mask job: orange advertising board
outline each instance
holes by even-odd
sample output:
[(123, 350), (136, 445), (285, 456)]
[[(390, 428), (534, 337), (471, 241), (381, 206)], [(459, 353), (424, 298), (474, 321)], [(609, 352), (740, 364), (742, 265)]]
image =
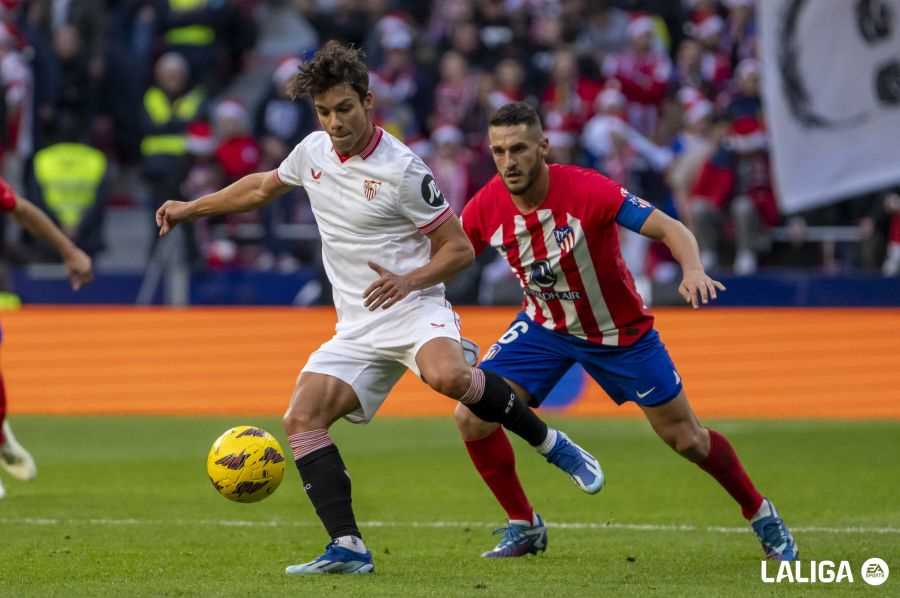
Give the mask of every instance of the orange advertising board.
[[(131, 308), (30, 307), (4, 314), (3, 368), (11, 413), (74, 414), (280, 414), (285, 408), (295, 380), (308, 355), (333, 334), (334, 312), (327, 308)], [(900, 310), (850, 309), (656, 309), (657, 326), (680, 372), (689, 398), (702, 417), (781, 418), (900, 418)], [(417, 416), (450, 414), (454, 402), (434, 392), (408, 373), (393, 391), (379, 415)], [(515, 314), (515, 308), (460, 308), (464, 333), (486, 349), (503, 332)], [(617, 408), (592, 381), (560, 411), (579, 416), (639, 416), (633, 404)]]

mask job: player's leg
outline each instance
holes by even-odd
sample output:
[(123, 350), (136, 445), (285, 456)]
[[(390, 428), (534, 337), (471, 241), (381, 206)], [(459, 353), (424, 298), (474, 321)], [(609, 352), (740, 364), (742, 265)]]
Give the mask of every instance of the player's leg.
[(675, 399), (658, 406), (641, 406), (649, 422), (658, 435), (671, 447), (682, 456), (695, 463), (714, 478), (732, 497), (740, 506), (743, 515), (751, 524), (762, 545), (767, 557), (782, 560), (796, 560), (798, 552), (795, 541), (772, 503), (758, 492), (729, 441), (725, 436), (716, 431), (702, 426), (692, 410), (683, 389)]
[(320, 373), (304, 372), (300, 377), (283, 420), (285, 432), (288, 436), (294, 459), (307, 495), (331, 539), (324, 554), (311, 562), (287, 567), (287, 574), (334, 573), (364, 573), (373, 570), (371, 554), (365, 547), (352, 508), (351, 481), (337, 447), (327, 432), (335, 421), (359, 409), (360, 403), (352, 387), (338, 378)]
[[(459, 401), (481, 420), (498, 423), (521, 437), (534, 447), (551, 463), (564, 470), (582, 490), (594, 494), (602, 488), (603, 476), (597, 460), (570, 440), (567, 435), (548, 427), (527, 404), (535, 394), (521, 397), (509, 383), (510, 379), (523, 380), (519, 375), (507, 375), (490, 367), (471, 367), (465, 361), (457, 336), (453, 337), (438, 336), (425, 341), (415, 353), (415, 363), (412, 369), (437, 391)], [(557, 371), (560, 377), (571, 364), (571, 360), (564, 356), (563, 351), (548, 351), (545, 347), (554, 345), (551, 338), (536, 338), (549, 333), (531, 325), (532, 333), (524, 332), (520, 344), (523, 348), (530, 344), (543, 349), (540, 359), (528, 361), (527, 367), (534, 377), (536, 363), (542, 364), (536, 375), (542, 379), (540, 401), (558, 380)], [(521, 363), (525, 355), (519, 354), (516, 358)], [(533, 349), (522, 349), (535, 356)], [(527, 321), (517, 322), (528, 328)]]
[[(6, 390), (2, 373), (0, 373), (0, 465), (13, 477), (20, 480), (30, 480), (35, 478), (37, 474), (36, 464), (32, 456), (17, 440), (13, 433), (6, 416), (7, 407)], [(0, 485), (0, 499), (5, 494)], [(2, 338), (2, 332), (0, 332), (0, 338)]]
[[(516, 557), (543, 552), (548, 545), (548, 534), (541, 516), (535, 512), (522, 486), (516, 470), (514, 450), (502, 427), (498, 424), (484, 421), (477, 417), (462, 403), (458, 403), (454, 413), (454, 418), (464, 442), (468, 455), (479, 474), (505, 512), (508, 522), (503, 529), (503, 535), (495, 547), (481, 554), (486, 558)], [(526, 396), (525, 391), (510, 382), (519, 397)]]
[(466, 363), (459, 341), (449, 337), (436, 337), (425, 342), (416, 353), (415, 359), (420, 377), (437, 392), (466, 404), (469, 409), (483, 420), (500, 424), (521, 437), (534, 447), (540, 446), (547, 438), (549, 430), (546, 424), (523, 401), (517, 400), (516, 393), (501, 376), (475, 368)]
[(697, 464), (719, 482), (740, 505), (744, 514), (753, 524), (754, 530), (766, 528), (766, 537), (773, 536), (777, 529), (783, 541), (770, 546), (784, 558), (793, 559), (796, 555), (796, 547), (788, 531), (770, 503), (758, 493), (727, 439), (719, 433), (703, 427), (690, 407), (674, 364), (656, 330), (651, 330), (630, 347), (617, 348), (593, 347), (580, 349), (580, 360), (584, 368), (618, 404), (631, 400), (641, 407), (655, 432), (680, 455)]

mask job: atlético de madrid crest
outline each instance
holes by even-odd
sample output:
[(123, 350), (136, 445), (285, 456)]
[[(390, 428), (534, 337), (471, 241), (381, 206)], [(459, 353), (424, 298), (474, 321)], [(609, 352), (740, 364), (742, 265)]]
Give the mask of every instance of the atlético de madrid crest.
[(574, 231), (571, 226), (566, 225), (558, 227), (553, 230), (554, 239), (558, 244), (563, 255), (566, 255), (573, 250), (575, 242), (575, 236)]
[(364, 196), (367, 201), (372, 201), (375, 197), (377, 193), (379, 188), (382, 184), (382, 181), (371, 179), (365, 179), (363, 184), (363, 188)]

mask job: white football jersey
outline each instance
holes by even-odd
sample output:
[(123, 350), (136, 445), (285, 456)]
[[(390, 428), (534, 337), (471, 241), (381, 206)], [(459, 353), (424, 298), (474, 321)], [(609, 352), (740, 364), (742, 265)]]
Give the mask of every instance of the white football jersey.
[(426, 234), (436, 229), (453, 215), (426, 164), (398, 139), (376, 127), (374, 135), (362, 152), (348, 158), (338, 155), (325, 131), (313, 132), (300, 142), (278, 168), (277, 175), (283, 183), (305, 187), (321, 236), (324, 267), (333, 287), (333, 297), (338, 317), (337, 332), (375, 325), (403, 305), (414, 302), (422, 296), (444, 298), (444, 285), (440, 284), (414, 292), (390, 309), (371, 312), (363, 305), (363, 292), (378, 276), (366, 263), (371, 261), (395, 273), (404, 274), (423, 266), (431, 259), (431, 244)]

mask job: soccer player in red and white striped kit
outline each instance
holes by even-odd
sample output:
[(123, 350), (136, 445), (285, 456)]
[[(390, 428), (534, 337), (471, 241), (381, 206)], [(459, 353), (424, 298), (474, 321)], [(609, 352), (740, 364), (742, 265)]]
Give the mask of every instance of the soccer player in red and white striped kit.
[[(574, 166), (546, 163), (548, 144), (535, 109), (520, 101), (500, 108), (489, 122), (489, 145), (498, 173), (467, 204), (462, 215), (463, 227), (477, 253), (491, 246), (505, 258), (525, 291), (522, 311), (483, 359), (478, 370), (504, 378), (520, 400), (537, 407), (571, 366), (578, 362), (618, 405), (631, 400), (639, 405), (655, 432), (673, 449), (711, 475), (738, 504), (770, 559), (796, 560), (797, 545), (772, 503), (758, 492), (726, 436), (701, 425), (689, 403), (676, 368), (653, 325), (654, 318), (644, 305), (620, 253), (617, 229), (619, 225), (664, 243), (682, 267), (684, 277), (678, 291), (694, 308), (715, 299), (724, 286), (704, 273), (696, 240), (687, 228), (598, 172)], [(462, 403), (456, 407), (456, 420), (473, 463), (507, 513), (510, 522), (502, 539), (485, 557), (512, 557), (544, 551), (548, 540), (543, 520), (533, 509), (516, 474), (513, 450), (501, 427), (482, 420)]]
[[(92, 259), (76, 246), (45, 213), (24, 198), (17, 196), (9, 184), (0, 178), (0, 210), (12, 215), (17, 222), (31, 233), (53, 245), (62, 257), (73, 289), (77, 290), (92, 279)], [(16, 479), (29, 480), (36, 476), (37, 469), (33, 458), (16, 439), (6, 418), (7, 408), (6, 390), (2, 374), (0, 374), (0, 466)], [(5, 497), (5, 489), (0, 482), (0, 498)]]

